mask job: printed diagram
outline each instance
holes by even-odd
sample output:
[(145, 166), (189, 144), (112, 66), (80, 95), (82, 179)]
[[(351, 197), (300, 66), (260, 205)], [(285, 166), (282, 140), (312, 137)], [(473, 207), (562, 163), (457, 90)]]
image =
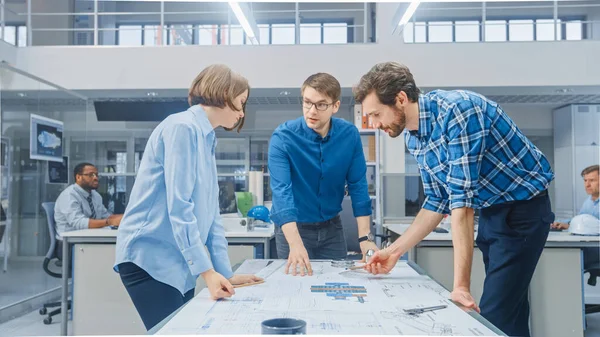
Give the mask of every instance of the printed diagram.
[[(344, 268), (333, 267), (330, 261), (313, 261), (314, 276), (307, 277), (292, 276), (284, 272), (287, 261), (276, 260), (272, 263), (261, 261), (246, 261), (238, 270), (259, 275), (265, 279), (265, 283), (237, 289), (234, 297), (218, 301), (212, 301), (206, 288), (192, 300), (157, 333), (169, 335), (180, 334), (190, 335), (197, 334), (257, 335), (261, 333), (261, 322), (268, 319), (289, 317), (306, 321), (307, 334), (328, 335), (389, 335), (488, 336), (497, 335), (483, 324), (453, 304), (449, 299), (449, 292), (436, 282), (418, 272), (408, 265), (399, 263), (390, 274), (373, 276), (364, 272), (346, 272)], [(415, 314), (409, 314), (403, 310), (443, 305), (443, 309)]]
[(365, 303), (364, 297), (368, 296), (367, 295), (367, 289), (363, 286), (355, 286), (348, 283), (331, 283), (325, 283), (325, 285), (315, 285), (311, 286), (311, 293), (325, 293), (329, 296), (334, 298), (334, 300), (346, 300), (349, 298), (353, 297), (357, 298), (358, 302)]
[(419, 334), (443, 336), (454, 336), (453, 325), (442, 323), (438, 323), (428, 314), (416, 315), (412, 315), (396, 311), (397, 312), (381, 311), (382, 318), (391, 319), (412, 329), (408, 330), (403, 330), (401, 326), (396, 325), (395, 328), (399, 334), (414, 334), (414, 330), (418, 330)]

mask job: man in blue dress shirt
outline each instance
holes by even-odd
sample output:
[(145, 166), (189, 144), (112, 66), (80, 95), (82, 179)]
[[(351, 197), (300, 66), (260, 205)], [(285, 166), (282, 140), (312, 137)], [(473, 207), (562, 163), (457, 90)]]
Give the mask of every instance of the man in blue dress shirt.
[[(584, 182), (586, 192), (589, 196), (584, 202), (580, 210), (579, 214), (588, 214), (593, 216), (598, 219), (600, 219), (600, 170), (600, 165), (593, 165), (586, 168), (581, 172)], [(600, 251), (598, 247), (587, 247), (583, 249), (584, 267), (600, 262)], [(552, 224), (552, 228), (564, 230), (568, 230), (570, 226), (570, 223), (556, 222)]]
[(302, 87), (302, 99), (303, 117), (283, 123), (275, 130), (270, 140), (268, 162), (273, 201), (271, 218), (275, 225), (277, 251), (279, 258), (288, 259), (286, 273), (305, 275), (313, 275), (309, 259), (343, 259), (347, 257), (346, 241), (339, 215), (347, 184), (351, 198), (354, 215), (357, 219), (360, 246), (364, 256), (368, 249), (377, 249), (370, 231), (371, 200), (368, 191), (366, 177), (366, 165), (360, 135), (356, 126), (344, 120), (331, 117), (339, 110), (341, 90), (340, 84), (331, 74), (317, 73), (307, 78)]
[(92, 228), (100, 228), (108, 226), (118, 226), (123, 215), (113, 215), (103, 206), (102, 197), (96, 190), (99, 184), (99, 179), (98, 170), (92, 163), (80, 163), (74, 169), (74, 175), (75, 183), (66, 188), (61, 193), (57, 199), (55, 205), (55, 218), (57, 234), (57, 239), (62, 241), (62, 234), (66, 232), (71, 231)]
[[(377, 127), (384, 130), (392, 137), (397, 137), (406, 129), (405, 140), (407, 147), (418, 163), (426, 197), (421, 210), (408, 230), (388, 248), (376, 253), (365, 268), (374, 274), (389, 272), (401, 256), (425, 237), (440, 223), (444, 214), (451, 213), (451, 226), (454, 251), (454, 286), (451, 296), (454, 301), (480, 312), (483, 316), (509, 336), (529, 336), (529, 313), (528, 288), (554, 218), (546, 189), (554, 177), (547, 158), (522, 133), (498, 104), (470, 91), (456, 90), (451, 91), (437, 90), (422, 95), (408, 68), (395, 62), (379, 63), (362, 77), (355, 91), (355, 99), (372, 118)], [(480, 209), (477, 245), (482, 252), (486, 275), (480, 310), (470, 293), (470, 279), (474, 241), (474, 209)]]

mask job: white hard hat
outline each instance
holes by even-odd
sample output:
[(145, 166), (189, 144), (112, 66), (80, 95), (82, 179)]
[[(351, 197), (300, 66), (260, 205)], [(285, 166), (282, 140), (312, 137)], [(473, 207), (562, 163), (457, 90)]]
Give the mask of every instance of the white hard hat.
[(588, 214), (581, 214), (574, 217), (573, 218), (570, 223), (569, 229), (572, 234), (579, 235), (600, 235), (600, 220), (592, 215)]

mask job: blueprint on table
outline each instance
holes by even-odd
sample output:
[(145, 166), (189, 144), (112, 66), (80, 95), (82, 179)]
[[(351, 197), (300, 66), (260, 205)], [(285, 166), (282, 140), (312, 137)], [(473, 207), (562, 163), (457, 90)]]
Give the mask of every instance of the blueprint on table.
[[(371, 334), (462, 336), (496, 336), (494, 332), (449, 301), (450, 293), (427, 276), (421, 275), (405, 262), (400, 261), (390, 274), (373, 276), (363, 271), (346, 271), (342, 268), (332, 267), (330, 262), (312, 262), (313, 276), (293, 276), (284, 274), (286, 261), (280, 260), (258, 262), (254, 260), (245, 262), (238, 270), (255, 273), (265, 279), (265, 283), (253, 286), (237, 288), (233, 298), (217, 301), (210, 300), (208, 290), (204, 289), (162, 328), (157, 334), (261, 334), (261, 322), (270, 318), (287, 317), (305, 320), (307, 324), (307, 334)], [(403, 309), (435, 306), (443, 303), (447, 308), (416, 315), (406, 314)]]

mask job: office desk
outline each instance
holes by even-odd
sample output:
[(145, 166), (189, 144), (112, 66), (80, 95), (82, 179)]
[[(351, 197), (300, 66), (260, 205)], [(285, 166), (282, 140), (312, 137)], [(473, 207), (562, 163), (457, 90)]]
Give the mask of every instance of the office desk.
[[(560, 337), (573, 336), (582, 337), (585, 326), (584, 313), (582, 247), (598, 247), (600, 236), (579, 236), (571, 235), (565, 232), (550, 232), (545, 248), (541, 256), (530, 285), (530, 324), (532, 336), (537, 337)], [(446, 287), (451, 289), (453, 285), (453, 250), (451, 233), (435, 233), (429, 235), (408, 253), (408, 259), (415, 262)], [(471, 292), (478, 303), (482, 295), (485, 272), (481, 251), (475, 248), (473, 255), (473, 263), (471, 277)], [(383, 226), (392, 237), (392, 240), (403, 234), (409, 224), (384, 224)]]
[[(378, 282), (378, 277), (364, 277), (359, 274), (348, 276), (337, 275), (336, 270), (325, 269), (330, 265), (331, 260), (312, 260), (315, 266), (316, 274), (310, 277), (284, 276), (283, 271), (286, 260), (249, 261), (242, 264), (236, 273), (253, 273), (265, 278), (265, 283), (259, 286), (261, 290), (249, 288), (239, 289), (233, 299), (216, 302), (209, 299), (207, 292), (199, 295), (174, 312), (150, 330), (148, 334), (169, 335), (177, 334), (190, 335), (215, 334), (260, 334), (260, 325), (263, 320), (275, 317), (294, 317), (307, 321), (307, 334), (358, 334), (376, 335), (385, 334), (408, 334), (407, 330), (429, 335), (448, 335), (452, 334), (484, 332), (480, 325), (490, 330), (490, 334), (505, 335), (473, 310), (468, 310), (465, 315), (448, 300), (450, 294), (420, 267), (412, 262), (397, 264), (395, 269), (404, 270), (385, 280)], [(356, 282), (350, 289), (364, 288), (361, 302), (352, 297), (332, 298), (334, 294), (312, 291), (314, 281), (321, 285), (326, 279), (332, 287), (345, 282)], [(407, 305), (424, 306), (433, 303), (446, 303), (453, 307), (453, 313), (441, 312), (428, 315), (408, 316), (401, 311)], [(278, 286), (282, 283), (289, 285), (283, 290)], [(347, 295), (353, 291), (349, 289), (342, 292)], [(418, 293), (421, 295), (405, 296), (409, 293)], [(230, 315), (221, 315), (224, 310)]]
[[(72, 297), (72, 326), (74, 335), (146, 334), (146, 330), (118, 275), (113, 269), (115, 258), (115, 247), (117, 230), (103, 228), (101, 229), (90, 229), (68, 232), (63, 234), (63, 261), (72, 261), (73, 292)], [(251, 232), (226, 232), (226, 237), (229, 243), (228, 253), (232, 265), (249, 258), (269, 258), (274, 237), (273, 229), (261, 229)], [(61, 335), (68, 336), (67, 326), (68, 318), (67, 302), (68, 298), (68, 277), (62, 277), (61, 320)], [(204, 287), (203, 279), (199, 278), (197, 284), (197, 292)], [(68, 275), (68, 263), (63, 263), (63, 275)]]

